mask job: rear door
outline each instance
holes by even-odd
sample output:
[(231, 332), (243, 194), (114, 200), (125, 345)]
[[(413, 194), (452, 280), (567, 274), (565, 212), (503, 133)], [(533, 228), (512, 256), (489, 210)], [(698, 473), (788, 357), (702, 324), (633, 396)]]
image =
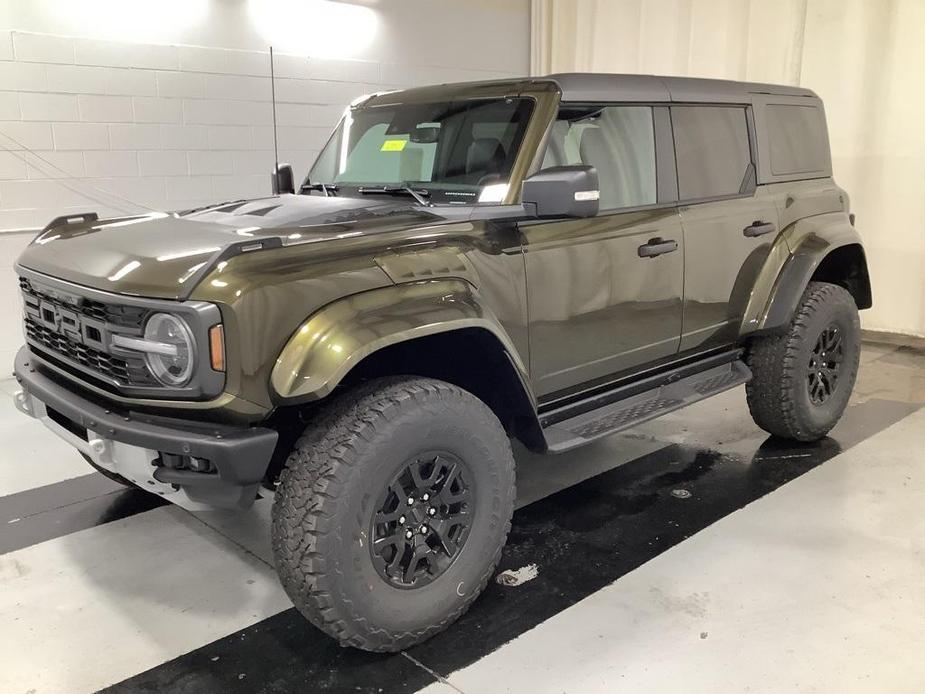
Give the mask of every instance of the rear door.
[(677, 353), (680, 335), (683, 262), (683, 241), (677, 212), (668, 106), (588, 104), (562, 104), (549, 139), (544, 167), (581, 163), (595, 166), (599, 175), (600, 213), (594, 218), (535, 222), (521, 225), (527, 277), (531, 366), (535, 391), (543, 398)]
[(681, 351), (707, 349), (735, 342), (752, 287), (778, 232), (778, 214), (774, 202), (763, 188), (756, 187), (756, 160), (751, 109), (745, 105), (678, 105), (671, 108), (680, 201), (680, 216), (684, 238), (685, 264)]

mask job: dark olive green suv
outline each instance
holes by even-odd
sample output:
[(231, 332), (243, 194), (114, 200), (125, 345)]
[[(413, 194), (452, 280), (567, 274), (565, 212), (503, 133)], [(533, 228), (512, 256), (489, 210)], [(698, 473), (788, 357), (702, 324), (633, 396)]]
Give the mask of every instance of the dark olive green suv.
[(94, 213), (57, 219), (41, 232), (18, 260), (27, 343), (16, 357), (17, 406), (71, 443), (102, 473), (184, 505), (249, 506), (260, 488), (274, 489), (272, 544), (282, 584), (305, 617), (344, 644), (375, 651), (400, 650), (445, 628), (472, 603), (492, 575), (509, 529), (515, 494), (511, 437), (535, 451), (562, 452), (742, 384), (756, 424), (776, 436), (807, 442), (825, 436), (845, 409), (859, 366), (859, 310), (872, 305), (867, 266), (846, 193), (833, 182), (823, 103), (810, 90), (770, 85), (645, 76), (576, 74), (419, 88), (364, 97), (353, 102), (297, 191), (289, 166), (274, 171), (275, 195), (183, 211), (101, 221)]

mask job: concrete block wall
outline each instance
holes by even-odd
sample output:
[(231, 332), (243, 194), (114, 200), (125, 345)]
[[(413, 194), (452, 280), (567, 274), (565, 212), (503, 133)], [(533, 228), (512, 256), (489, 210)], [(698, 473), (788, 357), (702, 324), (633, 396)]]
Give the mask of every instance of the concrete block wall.
[[(228, 199), (268, 193), (273, 143), (268, 53), (208, 47), (131, 44), (10, 31), (0, 32), (0, 231), (39, 228), (55, 215), (91, 209), (105, 215), (156, 209), (177, 209)], [(488, 78), (506, 73), (453, 67), (390, 64), (371, 61), (308, 58), (283, 54), (276, 57), (278, 134), (281, 160), (291, 162), (299, 175), (305, 173), (345, 107), (355, 96), (377, 90), (433, 82)]]
[[(273, 158), (273, 139), (268, 56), (267, 51), (205, 46), (130, 43), (12, 29), (0, 31), (0, 304), (9, 312), (0, 325), (0, 377), (5, 375), (21, 342), (20, 303), (12, 263), (37, 230), (57, 215), (94, 210), (102, 216), (187, 208), (218, 201), (268, 194)], [(422, 63), (391, 35), (383, 47), (360, 59), (323, 59), (277, 53), (275, 65), (280, 160), (292, 163), (298, 177), (304, 175), (347, 104), (358, 95), (384, 89), (439, 82), (485, 79), (527, 73), (528, 10), (525, 2), (506, 10), (523, 19), (523, 35), (512, 37), (504, 24), (494, 31), (512, 41), (509, 61), (476, 50), (485, 28), (477, 9), (468, 28), (453, 27), (434, 15), (425, 31), (432, 42), (438, 32), (453, 32), (454, 47), (441, 56), (431, 51)], [(505, 56), (504, 40), (493, 42), (493, 52)], [(399, 23), (403, 36), (408, 23)]]

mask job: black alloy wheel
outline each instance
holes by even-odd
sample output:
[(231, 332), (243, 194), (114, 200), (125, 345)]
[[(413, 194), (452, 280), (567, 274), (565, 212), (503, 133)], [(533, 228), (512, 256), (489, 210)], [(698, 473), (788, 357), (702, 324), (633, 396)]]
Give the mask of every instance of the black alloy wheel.
[(812, 351), (807, 369), (809, 395), (811, 402), (815, 405), (821, 405), (827, 401), (835, 391), (838, 385), (839, 370), (844, 359), (844, 352), (842, 342), (842, 334), (836, 325), (830, 324), (819, 336)]
[(399, 588), (418, 588), (428, 584), (444, 573), (458, 556), (468, 536), (473, 500), (467, 481), (466, 465), (458, 458), (446, 451), (430, 451), (412, 458), (389, 484), (379, 499), (372, 519), (370, 551), (377, 570), (386, 581)]

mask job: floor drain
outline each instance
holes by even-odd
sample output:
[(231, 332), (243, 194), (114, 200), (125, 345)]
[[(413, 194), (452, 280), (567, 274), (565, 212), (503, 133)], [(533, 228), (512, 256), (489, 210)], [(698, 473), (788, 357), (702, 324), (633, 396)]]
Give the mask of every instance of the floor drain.
[(692, 497), (691, 493), (687, 490), (683, 489), (676, 489), (671, 491), (672, 496), (682, 499), (686, 499)]

